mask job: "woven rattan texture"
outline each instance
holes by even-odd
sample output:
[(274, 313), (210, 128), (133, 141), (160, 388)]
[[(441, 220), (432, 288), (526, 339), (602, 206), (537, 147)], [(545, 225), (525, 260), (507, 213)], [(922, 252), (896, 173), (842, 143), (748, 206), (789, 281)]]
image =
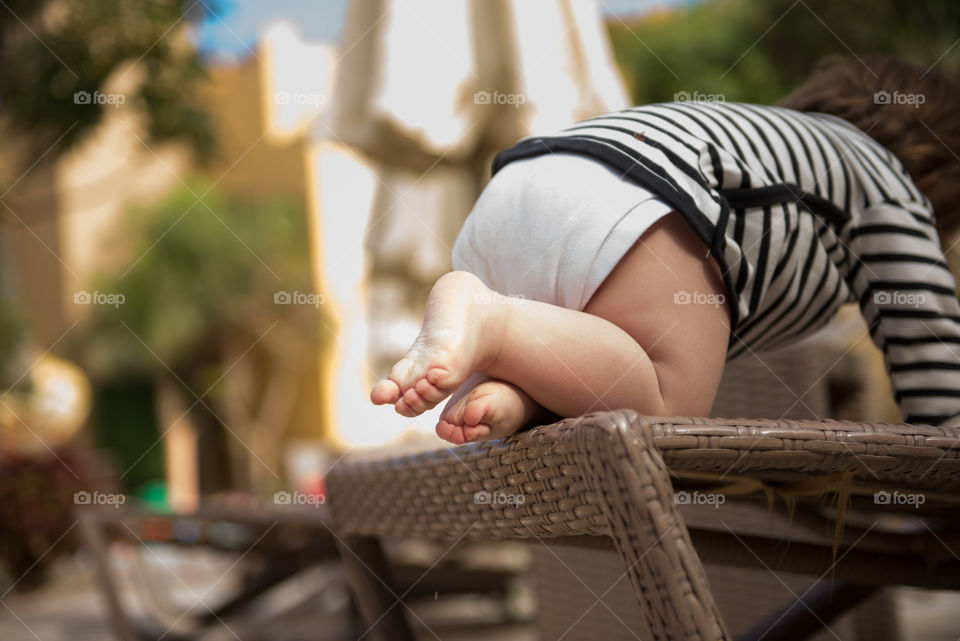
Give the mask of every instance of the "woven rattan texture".
[(812, 475), (851, 471), (855, 479), (936, 491), (960, 490), (960, 431), (953, 428), (903, 424), (892, 425), (833, 421), (681, 418), (644, 417), (625, 411), (593, 414), (534, 429), (507, 439), (396, 458), (371, 461), (342, 460), (329, 475), (330, 501), (337, 522), (345, 531), (366, 536), (401, 536), (435, 538), (521, 538), (610, 533), (594, 489), (584, 480), (583, 464), (601, 465), (576, 435), (594, 429), (622, 431), (628, 439), (648, 433), (670, 469), (737, 475), (741, 474), (768, 480), (808, 479)]
[(344, 531), (366, 536), (403, 536), (445, 539), (456, 538), (524, 538), (578, 534), (605, 534), (608, 530), (597, 501), (586, 486), (580, 468), (583, 462), (572, 437), (580, 426), (605, 425), (625, 420), (621, 415), (600, 415), (560, 423), (553, 429), (534, 430), (517, 438), (469, 445), (405, 457), (367, 461), (342, 460), (329, 474), (330, 502), (336, 521)]
[(755, 477), (782, 480), (795, 477), (799, 480), (818, 474), (851, 471), (855, 479), (871, 482), (884, 482), (933, 491), (948, 491), (960, 488), (960, 429), (921, 425), (860, 423), (843, 421), (730, 419), (640, 417), (635, 429), (650, 430), (670, 469), (718, 472), (722, 474), (748, 474)]
[[(816, 340), (807, 340), (793, 346), (771, 352), (759, 353), (748, 352), (725, 364), (723, 374), (710, 416), (740, 416), (800, 419), (838, 418), (832, 413), (829, 391), (829, 384), (839, 356), (838, 350), (826, 348)], [(857, 383), (847, 381), (848, 387)]]

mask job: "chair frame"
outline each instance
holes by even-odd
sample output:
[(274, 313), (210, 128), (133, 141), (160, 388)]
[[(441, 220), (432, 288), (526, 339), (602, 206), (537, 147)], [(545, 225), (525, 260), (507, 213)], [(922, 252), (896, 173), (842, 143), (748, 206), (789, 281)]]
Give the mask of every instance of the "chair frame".
[[(946, 427), (837, 421), (651, 417), (617, 409), (546, 425), (500, 440), (390, 458), (345, 457), (328, 475), (329, 507), (346, 558), (354, 558), (348, 573), (372, 639), (412, 639), (388, 576), (378, 539), (389, 537), (421, 538), (439, 541), (529, 539), (576, 545), (613, 545), (635, 592), (644, 629), (636, 631), (641, 638), (699, 640), (731, 639), (707, 581), (703, 562), (801, 572), (840, 581), (834, 588), (852, 604), (870, 592), (862, 586), (903, 585), (960, 590), (960, 561), (949, 549), (960, 549), (960, 511), (954, 498), (960, 486), (960, 430)], [(676, 501), (675, 486), (715, 488), (725, 482), (730, 503), (765, 510), (758, 497), (784, 495), (795, 508), (794, 519), (822, 522), (822, 496), (838, 495), (839, 521), (847, 521), (832, 536), (801, 528), (774, 528), (770, 531), (724, 529), (697, 517), (697, 511)], [(875, 503), (873, 492), (921, 493), (926, 499), (920, 507)], [(919, 520), (910, 531), (884, 526), (885, 517), (905, 514)], [(523, 501), (476, 500), (482, 491), (491, 496), (523, 497)], [(793, 619), (785, 617), (767, 633), (783, 632)], [(790, 554), (783, 554), (782, 541), (790, 541)]]

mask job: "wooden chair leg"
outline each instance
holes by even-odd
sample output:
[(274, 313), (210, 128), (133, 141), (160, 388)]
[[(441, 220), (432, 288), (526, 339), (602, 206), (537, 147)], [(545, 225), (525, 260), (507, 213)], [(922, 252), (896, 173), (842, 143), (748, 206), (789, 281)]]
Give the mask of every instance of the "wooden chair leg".
[(377, 538), (349, 537), (338, 540), (337, 544), (352, 591), (366, 628), (363, 638), (373, 641), (413, 641), (413, 636), (403, 614), (403, 607), (394, 591), (390, 569)]
[(85, 509), (78, 514), (79, 529), (86, 547), (91, 553), (93, 558), (96, 580), (99, 585), (99, 591), (104, 601), (108, 621), (114, 637), (118, 641), (141, 641), (141, 637), (136, 633), (124, 610), (109, 562), (108, 544), (103, 529), (103, 524), (92, 514)]

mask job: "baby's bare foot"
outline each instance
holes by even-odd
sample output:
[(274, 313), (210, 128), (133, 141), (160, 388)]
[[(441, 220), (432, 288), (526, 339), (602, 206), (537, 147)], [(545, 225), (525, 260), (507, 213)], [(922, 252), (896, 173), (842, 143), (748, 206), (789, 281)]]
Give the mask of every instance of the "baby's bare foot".
[(475, 375), (457, 390), (448, 402), (442, 413), (436, 428), (438, 436), (454, 444), (498, 438), (511, 434), (531, 420), (543, 409), (520, 388), (508, 382)]
[(426, 306), (423, 326), (416, 340), (405, 356), (394, 365), (388, 377), (374, 384), (370, 397), (374, 404), (394, 404), (396, 412), (412, 418), (430, 409), (454, 392), (471, 374), (489, 367), (496, 359), (500, 349), (506, 306), (502, 304), (504, 297), (488, 289), (478, 278), (467, 272), (450, 272), (439, 279), (432, 289)]

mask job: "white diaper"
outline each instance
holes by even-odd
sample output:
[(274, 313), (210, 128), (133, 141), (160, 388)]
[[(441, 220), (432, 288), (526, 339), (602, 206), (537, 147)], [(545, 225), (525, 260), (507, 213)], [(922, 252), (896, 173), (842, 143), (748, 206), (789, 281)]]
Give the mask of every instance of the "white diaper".
[(500, 293), (532, 299), (581, 311), (610, 272), (644, 232), (673, 209), (646, 189), (623, 178), (601, 163), (573, 154), (551, 154), (513, 162), (500, 170), (487, 185), (464, 224), (454, 246), (452, 256), (454, 269), (469, 271), (477, 276), (489, 287)]

